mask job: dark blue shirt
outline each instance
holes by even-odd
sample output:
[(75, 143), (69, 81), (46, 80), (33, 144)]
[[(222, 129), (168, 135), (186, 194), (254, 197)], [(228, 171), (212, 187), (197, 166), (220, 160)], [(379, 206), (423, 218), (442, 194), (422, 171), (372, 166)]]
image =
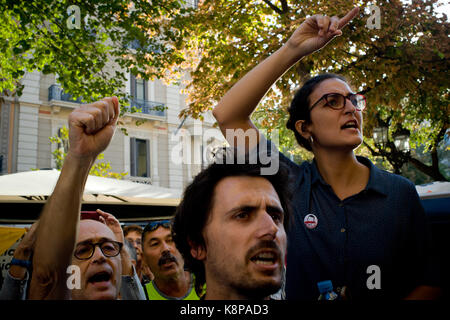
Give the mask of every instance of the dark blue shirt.
[[(317, 300), (319, 296), (317, 282), (331, 280), (335, 288), (346, 286), (351, 299), (401, 299), (419, 285), (432, 284), (438, 280), (430, 279), (434, 272), (431, 260), (428, 254), (429, 236), (425, 214), (413, 183), (403, 177), (378, 169), (367, 158), (357, 157), (358, 161), (371, 169), (368, 183), (364, 190), (341, 201), (321, 176), (315, 163), (304, 162), (300, 165), (295, 164), (280, 153), (280, 162), (287, 164), (294, 179), (292, 183), (294, 220), (293, 225), (288, 231), (286, 290), (286, 299)], [(373, 288), (374, 284), (379, 284), (381, 289)], [(311, 215), (305, 225), (306, 215)]]

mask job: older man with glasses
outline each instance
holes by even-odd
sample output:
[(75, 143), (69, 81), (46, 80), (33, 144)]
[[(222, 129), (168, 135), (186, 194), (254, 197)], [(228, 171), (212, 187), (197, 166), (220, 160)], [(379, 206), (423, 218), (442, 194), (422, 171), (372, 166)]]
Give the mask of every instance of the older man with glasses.
[[(39, 220), (39, 225), (36, 232), (36, 241), (32, 264), (33, 270), (29, 299), (80, 299), (84, 300), (111, 299), (146, 299), (126, 250), (122, 250), (124, 238), (119, 222), (111, 215), (100, 210), (96, 212), (88, 212), (89, 218), (80, 221), (81, 201), (85, 185), (90, 169), (98, 155), (107, 147), (114, 133), (119, 113), (119, 103), (115, 96), (91, 104), (83, 105), (73, 111), (69, 117), (69, 137), (70, 147), (57, 183), (51, 196), (44, 207)], [(121, 285), (129, 289), (123, 292)]]
[(171, 230), (171, 221), (166, 220), (150, 222), (144, 229), (142, 235), (142, 249), (143, 259), (150, 268), (154, 276), (153, 280), (145, 285), (145, 292), (148, 300), (199, 300), (203, 292), (196, 292), (195, 287), (195, 278), (193, 274), (184, 269), (184, 261), (173, 240)]
[(72, 261), (72, 264), (79, 267), (81, 280), (79, 288), (73, 288), (71, 292), (71, 298), (77, 300), (88, 300), (117, 299), (121, 283), (122, 264), (120, 254), (124, 242), (119, 241), (113, 231), (105, 224), (95, 220), (87, 219), (80, 221), (78, 236)]

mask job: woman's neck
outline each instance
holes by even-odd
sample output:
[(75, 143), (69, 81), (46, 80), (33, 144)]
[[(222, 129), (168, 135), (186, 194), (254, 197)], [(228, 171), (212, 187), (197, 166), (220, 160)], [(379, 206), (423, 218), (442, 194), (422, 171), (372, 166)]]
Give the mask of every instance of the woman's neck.
[(332, 188), (339, 199), (343, 200), (348, 197), (358, 193), (364, 189), (368, 182), (370, 174), (370, 169), (358, 161), (353, 151), (345, 152), (341, 150), (334, 151), (326, 150), (326, 152), (315, 150), (314, 154), (318, 169), (322, 177)]

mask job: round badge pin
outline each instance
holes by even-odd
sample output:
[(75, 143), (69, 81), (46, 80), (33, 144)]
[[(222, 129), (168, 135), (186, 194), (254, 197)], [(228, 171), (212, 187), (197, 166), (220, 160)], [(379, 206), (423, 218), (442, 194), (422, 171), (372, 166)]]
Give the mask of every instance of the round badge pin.
[(318, 218), (313, 214), (309, 214), (305, 216), (304, 221), (305, 226), (309, 229), (313, 229), (317, 227), (318, 223)]

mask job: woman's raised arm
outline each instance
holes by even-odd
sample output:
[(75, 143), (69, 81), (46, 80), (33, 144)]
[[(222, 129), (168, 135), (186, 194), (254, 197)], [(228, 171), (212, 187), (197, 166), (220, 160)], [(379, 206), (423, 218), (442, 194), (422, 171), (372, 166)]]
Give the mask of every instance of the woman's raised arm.
[[(252, 128), (256, 129), (250, 118), (251, 114), (257, 106), (259, 102), (270, 88), (291, 66), (304, 57), (318, 50), (323, 47), (336, 36), (340, 36), (342, 33), (341, 29), (358, 14), (359, 8), (355, 7), (342, 18), (319, 15), (315, 15), (307, 18), (294, 32), (287, 42), (273, 54), (258, 65), (237, 82), (225, 95), (214, 109), (213, 114), (218, 122), (220, 128), (225, 137), (229, 140), (226, 133), (227, 128), (234, 130), (241, 129), (245, 130)], [(235, 142), (229, 141), (232, 145)], [(250, 144), (249, 148), (254, 147)]]

